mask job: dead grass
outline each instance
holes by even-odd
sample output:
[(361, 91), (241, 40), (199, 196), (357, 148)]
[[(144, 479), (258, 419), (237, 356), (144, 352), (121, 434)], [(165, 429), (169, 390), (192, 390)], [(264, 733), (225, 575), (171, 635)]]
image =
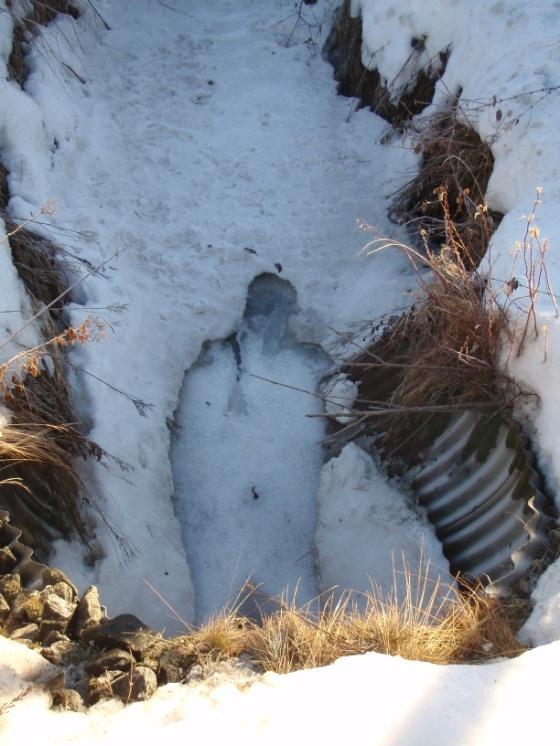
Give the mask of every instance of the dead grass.
[(15, 24), (12, 37), (12, 47), (8, 61), (8, 74), (10, 79), (15, 81), (23, 88), (29, 72), (25, 61), (26, 44), (33, 35), (37, 33), (37, 29), (50, 23), (60, 14), (67, 14), (74, 18), (78, 18), (80, 14), (76, 6), (69, 0), (31, 0), (31, 7), (26, 16)]
[(480, 408), (494, 411), (509, 407), (520, 391), (500, 366), (502, 343), (512, 334), (507, 315), (488, 279), (473, 268), (468, 258), (468, 249), (449, 214), (446, 192), (440, 191), (439, 196), (446, 221), (446, 240), (437, 253), (426, 244), (423, 253), (411, 247), (379, 237), (365, 247), (372, 254), (392, 247), (404, 252), (416, 272), (419, 285), (419, 300), (403, 315), (391, 319), (381, 337), (373, 344), (363, 349), (346, 367), (347, 374), (361, 383), (355, 418), (367, 419), (374, 429), (385, 431), (385, 443), (410, 439), (412, 433), (422, 431), (430, 419), (439, 419), (456, 409)]
[(58, 247), (51, 240), (15, 223), (8, 219), (4, 219), (14, 265), (32, 300), (35, 312), (48, 305), (48, 309), (40, 316), (47, 338), (64, 328), (62, 317), (64, 305), (73, 299), (68, 293), (69, 279), (60, 260)]
[(0, 437), (0, 499), (3, 507), (9, 511), (14, 524), (22, 528), (24, 542), (34, 547), (40, 557), (46, 558), (49, 554), (51, 541), (62, 536), (68, 537), (75, 532), (84, 544), (88, 546), (88, 532), (80, 509), (84, 488), (67, 456), (67, 452), (61, 443), (67, 436), (63, 428), (45, 425), (12, 425), (2, 426)]
[[(457, 109), (452, 107), (448, 110), (437, 114), (424, 123), (415, 147), (422, 156), (419, 174), (396, 194), (392, 209), (392, 216), (398, 223), (406, 223), (417, 236), (422, 236), (422, 244), (426, 242), (433, 248), (448, 242), (449, 222), (451, 222), (463, 255), (461, 260), (468, 270), (477, 267), (485, 253), (491, 236), (501, 220), (502, 215), (486, 208), (485, 195), (495, 160), (489, 146), (481, 140), (474, 128), (464, 119), (459, 119)], [(445, 193), (445, 205), (440, 196)]]
[(511, 410), (517, 398), (526, 393), (507, 374), (503, 359), (520, 354), (528, 337), (547, 333), (537, 324), (536, 305), (540, 294), (545, 294), (556, 304), (546, 265), (548, 247), (535, 223), (535, 214), (540, 202), (540, 190), (527, 220), (524, 238), (516, 245), (510, 276), (499, 281), (493, 278), (491, 260), (483, 273), (473, 264), (471, 250), (453, 218), (446, 191), (440, 188), (438, 195), (446, 238), (437, 252), (426, 242), (422, 251), (378, 235), (363, 248), (365, 252), (372, 254), (392, 248), (404, 252), (417, 274), (420, 298), (406, 313), (389, 320), (381, 336), (372, 344), (364, 348), (345, 368), (350, 377), (360, 382), (360, 394), (353, 410), (347, 411), (354, 424), (376, 433), (384, 432), (381, 445), (398, 453), (405, 442), (409, 459), (419, 452), (419, 437), (432, 438), (444, 429), (448, 415), (456, 410), (481, 409), (492, 413)]
[(0, 162), (0, 210), (5, 210), (7, 206), (9, 199), (8, 177), (9, 173), (5, 166)]
[(84, 517), (89, 498), (87, 491), (74, 466), (75, 456), (101, 458), (102, 450), (84, 436), (72, 418), (68, 388), (63, 372), (62, 362), (48, 366), (44, 357), (54, 358), (49, 353), (58, 354), (61, 348), (77, 343), (87, 343), (91, 338), (88, 321), (79, 328), (69, 327), (58, 335), (35, 348), (24, 350), (0, 366), (0, 391), (11, 415), (10, 423), (2, 426), (0, 433), (0, 502), (9, 512), (14, 523), (22, 529), (25, 542), (34, 547), (40, 557), (48, 557), (51, 541), (61, 535), (67, 538), (75, 533), (85, 546), (89, 546), (89, 535)]
[(486, 594), (481, 586), (448, 586), (440, 581), (430, 581), (427, 569), (416, 575), (404, 565), (404, 591), (400, 596), (395, 592), (385, 596), (377, 589), (359, 596), (346, 593), (338, 600), (329, 595), (300, 609), (294, 599), (276, 599), (279, 610), (266, 616), (258, 623), (238, 615), (237, 608), (219, 615), (188, 634), (164, 642), (165, 646), (179, 651), (189, 663), (208, 667), (215, 662), (240, 658), (252, 663), (259, 671), (283, 673), (328, 665), (341, 657), (360, 654), (372, 651), (440, 664), (471, 662), (521, 654), (524, 649), (516, 637), (512, 615), (498, 600)]
[(10, 512), (13, 522), (23, 530), (25, 542), (33, 547), (42, 560), (48, 557), (53, 539), (74, 534), (88, 547), (89, 537), (85, 519), (85, 508), (89, 503), (89, 495), (75, 468), (75, 458), (101, 457), (103, 451), (87, 438), (73, 411), (65, 366), (65, 349), (77, 343), (85, 344), (101, 335), (102, 329), (94, 319), (88, 319), (79, 327), (66, 326), (64, 315), (64, 301), (68, 296), (68, 281), (64, 270), (57, 261), (57, 248), (52, 242), (34, 233), (27, 227), (6, 221), (7, 237), (14, 264), (30, 298), (45, 341), (30, 349), (24, 349), (0, 365), (0, 393), (11, 414), (10, 423), (2, 428), (0, 439), (0, 502)]

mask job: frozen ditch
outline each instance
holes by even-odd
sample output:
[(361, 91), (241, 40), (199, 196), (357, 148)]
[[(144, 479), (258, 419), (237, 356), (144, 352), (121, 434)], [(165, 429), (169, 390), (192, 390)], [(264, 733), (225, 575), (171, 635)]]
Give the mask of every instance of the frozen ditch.
[(318, 347), (299, 343), (290, 332), (289, 319), (298, 311), (296, 293), (291, 284), (272, 275), (263, 275), (251, 282), (242, 325), (234, 335), (207, 345), (193, 368), (186, 375), (176, 416), (178, 430), (172, 450), (176, 512), (181, 523), (184, 543), (193, 575), (196, 598), (196, 616), (199, 621), (233, 601), (248, 578), (270, 597), (299, 582), (298, 602), (304, 603), (318, 594), (315, 573), (314, 536), (316, 525), (316, 499), (320, 477), (324, 428), (322, 418), (308, 418), (305, 414), (322, 412), (322, 401), (299, 391), (267, 382), (257, 376), (309, 391), (315, 391), (320, 375), (326, 371), (328, 358)]

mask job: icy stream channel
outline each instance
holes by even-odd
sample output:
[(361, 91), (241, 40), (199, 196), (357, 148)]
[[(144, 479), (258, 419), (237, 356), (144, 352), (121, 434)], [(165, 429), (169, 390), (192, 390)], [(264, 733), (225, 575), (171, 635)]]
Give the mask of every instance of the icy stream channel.
[(302, 392), (261, 380), (258, 376), (314, 392), (320, 376), (327, 368), (327, 357), (315, 346), (299, 343), (289, 332), (289, 318), (298, 311), (296, 293), (289, 283), (269, 274), (255, 278), (249, 289), (243, 323), (237, 333), (226, 339), (210, 343), (185, 378), (176, 417), (178, 429), (172, 451), (175, 486), (175, 509), (182, 526), (183, 538), (194, 581), (198, 622), (232, 602), (248, 578), (270, 597), (299, 582), (298, 602), (303, 603), (317, 595), (314, 542), (324, 429), (322, 418), (306, 418), (307, 414), (322, 412), (322, 401)]

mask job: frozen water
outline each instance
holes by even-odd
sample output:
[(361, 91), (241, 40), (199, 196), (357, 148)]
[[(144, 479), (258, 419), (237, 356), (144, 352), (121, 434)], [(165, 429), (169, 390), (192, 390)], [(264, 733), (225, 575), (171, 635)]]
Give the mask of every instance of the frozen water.
[[(316, 500), (320, 477), (324, 426), (321, 418), (307, 418), (306, 414), (322, 412), (321, 400), (289, 386), (313, 392), (327, 366), (327, 357), (318, 347), (299, 343), (290, 332), (289, 319), (298, 312), (296, 293), (290, 284), (272, 275), (263, 275), (251, 282), (242, 327), (227, 339), (210, 343), (186, 376), (177, 415), (178, 435), (171, 450), (176, 492), (175, 501), (189, 563), (193, 571), (198, 622), (235, 600), (245, 580), (252, 579), (269, 597), (299, 583), (298, 601), (302, 603), (316, 596), (314, 537), (316, 526)], [(273, 385), (272, 380), (286, 385)]]

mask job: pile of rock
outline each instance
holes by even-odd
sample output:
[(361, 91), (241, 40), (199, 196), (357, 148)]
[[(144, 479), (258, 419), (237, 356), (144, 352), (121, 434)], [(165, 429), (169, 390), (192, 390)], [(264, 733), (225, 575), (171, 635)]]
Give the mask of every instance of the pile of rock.
[[(125, 702), (145, 699), (151, 696), (158, 686), (158, 677), (152, 668), (141, 665), (142, 656), (150, 647), (154, 647), (161, 638), (132, 615), (125, 614), (109, 621), (99, 601), (97, 589), (91, 585), (80, 598), (74, 585), (61, 571), (45, 567), (42, 587), (38, 589), (23, 588), (18, 573), (0, 575), (0, 628), (5, 635), (39, 650), (48, 661), (62, 668), (59, 686), (53, 690), (53, 701), (55, 705), (71, 709), (80, 709), (105, 697), (118, 698)], [(154, 659), (150, 661), (152, 666), (158, 662)]]
[[(133, 614), (122, 614), (112, 619), (108, 618), (95, 586), (90, 586), (81, 597), (73, 583), (62, 571), (42, 565), (31, 558), (32, 551), (20, 541), (21, 531), (11, 525), (7, 513), (0, 511), (0, 633), (39, 651), (46, 660), (58, 667), (59, 673), (48, 681), (54, 707), (79, 711), (105, 698), (119, 699), (125, 703), (149, 699), (159, 686), (171, 683), (186, 683), (206, 677), (205, 667), (200, 665), (206, 651), (190, 636), (167, 639), (145, 625)], [(244, 677), (256, 675), (244, 664), (240, 669)]]
[[(97, 589), (92, 585), (80, 596), (75, 586), (62, 571), (42, 565), (31, 558), (32, 551), (20, 541), (21, 531), (10, 524), (8, 514), (0, 510), (0, 633), (40, 651), (44, 658), (61, 668), (56, 687), (52, 688), (54, 705), (72, 709), (80, 709), (105, 697), (119, 698), (125, 702), (149, 698), (158, 686), (156, 671), (160, 669), (157, 655), (150, 654), (150, 667), (141, 665), (142, 655), (150, 648), (154, 649), (162, 638), (132, 615), (125, 614), (110, 620), (100, 602)], [(168, 683), (164, 665), (160, 673), (161, 683)]]

